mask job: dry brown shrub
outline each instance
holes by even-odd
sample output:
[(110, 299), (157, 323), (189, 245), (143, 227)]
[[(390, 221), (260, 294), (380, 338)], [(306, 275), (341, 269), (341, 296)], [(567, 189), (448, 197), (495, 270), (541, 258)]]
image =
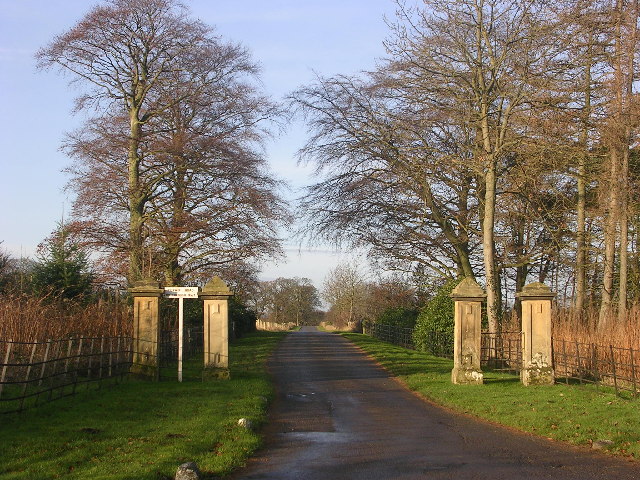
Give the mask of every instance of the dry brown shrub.
[(86, 305), (67, 302), (53, 302), (48, 299), (22, 295), (0, 296), (0, 339), (21, 342), (44, 341), (48, 339), (57, 339), (81, 336), (89, 337), (108, 336), (131, 336), (131, 317), (129, 307), (123, 302), (103, 301)]
[(611, 318), (606, 322), (607, 328), (597, 329), (598, 310), (593, 309), (588, 311), (579, 319), (573, 310), (555, 310), (553, 318), (553, 338), (560, 341), (574, 342), (624, 348), (640, 349), (640, 333), (638, 328), (640, 324), (640, 306), (635, 305), (629, 309), (626, 321), (621, 323), (617, 318)]
[[(599, 311), (595, 308), (585, 311), (580, 318), (573, 309), (554, 308), (552, 312), (552, 333), (554, 340), (561, 342), (581, 343), (615, 347), (620, 348), (640, 350), (640, 305), (635, 305), (629, 308), (626, 322), (619, 323), (617, 317), (610, 318), (606, 323), (607, 327), (603, 329), (597, 329)], [(520, 321), (515, 311), (502, 322), (502, 332), (519, 332), (521, 328)]]

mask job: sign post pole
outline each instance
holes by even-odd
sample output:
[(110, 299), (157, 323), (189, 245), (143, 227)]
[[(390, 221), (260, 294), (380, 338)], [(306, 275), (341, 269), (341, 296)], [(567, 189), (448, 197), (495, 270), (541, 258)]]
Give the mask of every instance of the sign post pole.
[(178, 380), (180, 382), (182, 382), (183, 358), (183, 299), (181, 296), (178, 300), (179, 302), (178, 325)]
[(177, 298), (179, 302), (178, 317), (178, 381), (182, 383), (183, 375), (183, 333), (184, 329), (183, 302), (184, 298), (198, 298), (198, 287), (164, 287), (164, 294), (165, 298)]

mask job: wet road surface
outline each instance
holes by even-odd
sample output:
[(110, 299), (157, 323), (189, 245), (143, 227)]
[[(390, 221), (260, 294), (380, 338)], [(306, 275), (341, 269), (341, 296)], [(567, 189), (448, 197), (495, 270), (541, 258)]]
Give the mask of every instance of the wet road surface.
[(316, 331), (312, 326), (286, 336), (271, 360), (270, 367), (276, 381), (277, 397), (272, 407), (270, 422), (265, 429), (265, 447), (230, 479), (316, 480), (451, 479), (604, 479), (640, 479), (640, 464), (518, 433), (446, 411), (423, 401), (409, 392), (348, 341), (339, 335)]

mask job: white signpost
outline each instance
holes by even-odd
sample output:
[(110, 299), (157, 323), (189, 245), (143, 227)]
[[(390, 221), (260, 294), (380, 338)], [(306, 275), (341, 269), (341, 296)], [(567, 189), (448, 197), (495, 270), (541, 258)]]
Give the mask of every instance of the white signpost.
[(176, 298), (179, 300), (178, 321), (179, 324), (178, 329), (179, 334), (178, 343), (178, 381), (182, 383), (182, 368), (183, 346), (183, 298), (198, 298), (199, 287), (178, 287), (172, 286), (164, 288), (164, 298)]

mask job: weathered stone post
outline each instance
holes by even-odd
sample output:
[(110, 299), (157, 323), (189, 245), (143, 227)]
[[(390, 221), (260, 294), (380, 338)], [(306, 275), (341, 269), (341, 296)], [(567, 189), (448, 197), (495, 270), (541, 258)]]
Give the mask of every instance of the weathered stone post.
[(482, 288), (471, 278), (466, 278), (452, 291), (451, 296), (455, 303), (454, 350), (454, 367), (452, 371), (452, 384), (483, 384), (483, 375), (480, 367), (481, 349), (481, 319), (482, 303), (486, 296)]
[(146, 279), (134, 283), (134, 285), (130, 290), (134, 300), (133, 341), (132, 349), (133, 353), (133, 362), (130, 370), (132, 374), (156, 380), (159, 380), (159, 346), (160, 340), (159, 317), (159, 299), (163, 292), (159, 287), (159, 283), (151, 279)]
[(552, 362), (551, 315), (551, 302), (555, 295), (547, 286), (539, 282), (535, 282), (525, 286), (517, 296), (521, 300), (522, 308), (522, 321), (523, 363), (521, 371), (521, 380), (524, 385), (553, 385), (555, 377)]
[(200, 296), (204, 301), (204, 359), (203, 380), (217, 379), (229, 379), (229, 356), (228, 299), (233, 293), (220, 277), (214, 277), (201, 291)]

